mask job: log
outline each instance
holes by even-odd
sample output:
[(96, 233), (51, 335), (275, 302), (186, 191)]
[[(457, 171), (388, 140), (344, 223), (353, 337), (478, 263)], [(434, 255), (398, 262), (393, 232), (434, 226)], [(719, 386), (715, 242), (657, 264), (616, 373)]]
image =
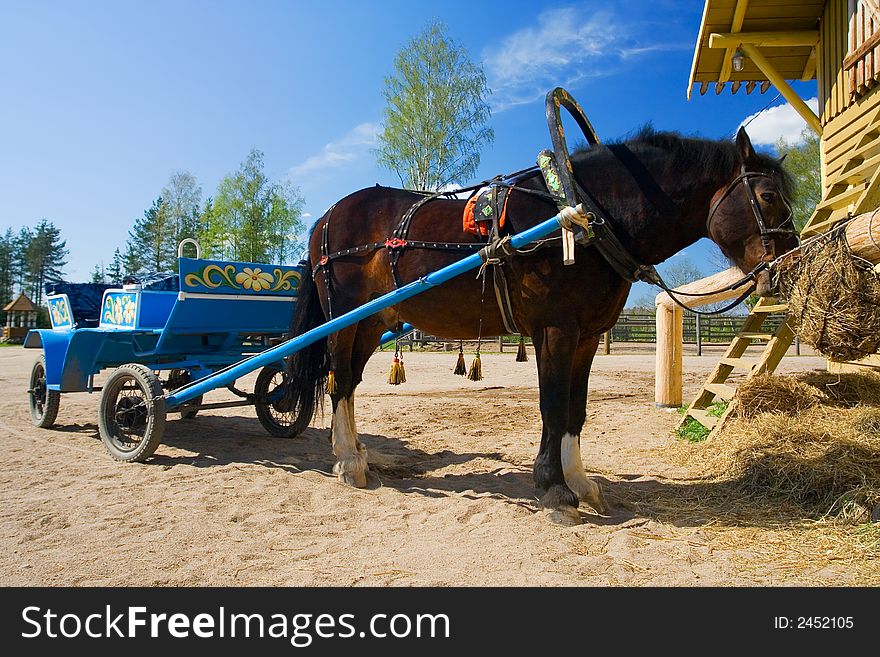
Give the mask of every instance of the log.
[(846, 226), (845, 235), (848, 245), (854, 254), (869, 261), (874, 264), (880, 263), (880, 209), (854, 217)]

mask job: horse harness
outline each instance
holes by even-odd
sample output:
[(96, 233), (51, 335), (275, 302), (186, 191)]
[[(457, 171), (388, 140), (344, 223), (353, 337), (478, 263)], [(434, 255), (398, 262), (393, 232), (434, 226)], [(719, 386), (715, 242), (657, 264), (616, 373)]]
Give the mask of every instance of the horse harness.
[[(500, 248), (494, 249), (495, 257), (488, 258), (480, 272), (485, 277), (486, 267), (492, 267), (494, 292), (505, 328), (510, 333), (519, 333), (514, 317), (507, 281), (502, 267), (504, 258), (517, 252), (507, 244), (502, 244), (500, 219), (510, 193), (513, 189), (545, 197), (551, 196), (545, 192), (518, 187), (517, 184), (538, 170), (532, 167), (504, 176), (500, 176), (480, 184), (450, 192), (417, 192), (424, 196), (406, 210), (390, 236), (385, 240), (331, 252), (329, 246), (329, 225), (334, 207), (328, 211), (322, 230), (321, 247), (321, 257), (313, 269), (313, 277), (322, 270), (328, 297), (328, 312), (332, 320), (332, 281), (330, 267), (332, 261), (339, 258), (382, 249), (388, 252), (391, 275), (395, 290), (401, 286), (397, 265), (400, 257), (406, 248), (467, 252), (479, 251), (489, 244), (497, 244)], [(446, 242), (411, 240), (408, 236), (415, 214), (427, 203), (441, 197), (454, 198), (458, 193), (472, 191), (478, 195), (474, 217), (477, 224), (489, 224), (488, 230), (478, 230), (478, 234), (486, 234), (488, 242)], [(555, 238), (549, 238), (539, 242), (538, 248)]]

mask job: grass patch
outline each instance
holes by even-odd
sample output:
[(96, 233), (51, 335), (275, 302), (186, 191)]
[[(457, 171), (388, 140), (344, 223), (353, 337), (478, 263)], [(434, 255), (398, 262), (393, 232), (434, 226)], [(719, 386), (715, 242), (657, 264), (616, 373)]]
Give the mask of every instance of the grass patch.
[[(703, 425), (692, 417), (688, 417), (675, 431), (676, 436), (691, 443), (698, 443), (704, 441), (708, 436), (711, 430)], [(717, 402), (706, 409), (707, 413), (711, 416), (721, 418), (727, 407), (727, 403), (723, 402)], [(687, 406), (682, 406), (677, 409), (679, 413), (683, 415), (687, 410)]]
[(710, 433), (709, 429), (705, 427), (692, 417), (688, 417), (680, 426), (676, 428), (675, 433), (678, 437), (692, 443), (696, 443), (704, 441)]

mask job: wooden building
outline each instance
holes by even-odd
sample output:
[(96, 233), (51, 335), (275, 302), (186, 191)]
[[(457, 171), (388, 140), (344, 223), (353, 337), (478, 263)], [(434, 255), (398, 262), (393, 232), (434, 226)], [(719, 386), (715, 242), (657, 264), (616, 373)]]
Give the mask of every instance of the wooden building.
[[(710, 89), (719, 94), (725, 90), (750, 92), (760, 85), (765, 91), (771, 83), (820, 136), (823, 198), (803, 232), (804, 237), (823, 232), (842, 219), (876, 209), (880, 203), (880, 25), (880, 0), (707, 0), (703, 15), (688, 87), (688, 97), (695, 87), (703, 94)], [(793, 91), (787, 81), (817, 79), (818, 95), (818, 115)]]
[(3, 310), (6, 314), (6, 324), (3, 330), (3, 338), (8, 341), (11, 340), (22, 340), (31, 328), (35, 328), (37, 324), (37, 317), (38, 309), (28, 297), (22, 292), (18, 297), (4, 306)]
[[(822, 199), (802, 232), (802, 238), (823, 233), (844, 219), (876, 210), (880, 204), (880, 13), (880, 0), (706, 0), (687, 88), (688, 99), (694, 90), (707, 94), (766, 92), (774, 86), (820, 138)], [(795, 337), (785, 322), (774, 332), (761, 331), (761, 325), (770, 314), (784, 312), (786, 305), (763, 299), (750, 314), (739, 337), (735, 339), (686, 413), (710, 428), (718, 428), (732, 408), (732, 403), (721, 420), (708, 416), (706, 410), (716, 401), (730, 401), (736, 389), (726, 383), (734, 369), (746, 370), (749, 376), (774, 370)], [(817, 80), (818, 107), (816, 112), (791, 88), (790, 81), (808, 81)], [(875, 355), (856, 364), (828, 363), (831, 370), (867, 367), (880, 367), (880, 357)], [(743, 358), (749, 345), (765, 339), (764, 351), (758, 359)], [(658, 392), (658, 403), (665, 401)]]

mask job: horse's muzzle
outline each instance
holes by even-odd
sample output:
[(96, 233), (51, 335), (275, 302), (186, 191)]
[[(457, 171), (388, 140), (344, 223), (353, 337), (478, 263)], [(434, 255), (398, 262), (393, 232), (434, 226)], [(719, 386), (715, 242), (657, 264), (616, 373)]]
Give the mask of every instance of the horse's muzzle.
[(755, 293), (761, 297), (768, 297), (774, 295), (771, 276), (769, 270), (766, 269), (759, 272), (756, 277), (756, 288)]

